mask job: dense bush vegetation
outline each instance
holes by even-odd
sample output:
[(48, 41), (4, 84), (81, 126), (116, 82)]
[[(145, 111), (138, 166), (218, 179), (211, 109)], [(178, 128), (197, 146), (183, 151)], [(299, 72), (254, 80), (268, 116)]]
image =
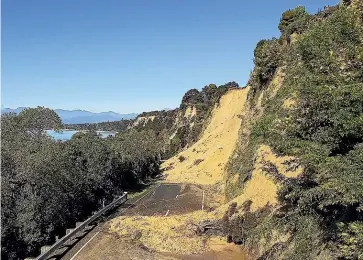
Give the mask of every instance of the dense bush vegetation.
[(301, 6), (299, 6), (292, 10), (288, 10), (283, 13), (282, 16), (281, 21), (280, 19), (279, 29), (283, 35), (290, 35), (294, 33), (296, 33), (300, 34), (307, 30), (307, 26), (310, 19), (311, 19), (310, 15), (306, 12), (305, 7)]
[[(276, 96), (264, 96), (263, 113), (252, 128), (251, 144), (244, 150), (249, 152), (247, 158), (252, 159), (251, 145), (266, 143), (273, 147), (277, 153), (297, 156), (305, 169), (303, 175), (296, 179), (290, 179), (284, 182), (279, 195), (280, 202), (283, 206), (273, 217), (265, 220), (274, 223), (273, 228), (281, 227), (282, 232), (292, 234), (293, 243), (276, 253), (273, 259), (363, 259), (362, 229), (363, 225), (363, 37), (362, 8), (358, 5), (359, 1), (352, 1), (352, 6), (340, 5), (333, 8), (328, 8), (314, 16), (309, 16), (302, 6), (284, 13), (279, 26), (283, 38), (293, 33), (301, 34), (292, 44), (276, 39), (260, 42), (255, 49), (255, 69), (250, 81), (251, 89), (250, 101), (255, 104), (262, 89), (268, 89), (278, 67), (284, 66), (285, 79)], [(292, 101), (292, 106), (283, 105), (288, 100)]]
[(44, 129), (56, 129), (61, 127), (62, 122), (53, 110), (42, 108), (24, 110), (19, 115), (11, 114), (2, 115), (1, 122), (2, 145), (1, 162), (2, 184), (2, 233), (2, 258), (7, 259), (19, 259), (39, 253), (40, 246), (54, 241), (56, 235), (63, 235), (66, 227), (71, 227), (77, 221), (81, 221), (90, 216), (93, 211), (99, 209), (103, 202), (107, 203), (111, 201), (125, 189), (135, 189), (139, 183), (159, 174), (159, 152), (155, 134), (151, 131), (130, 131), (119, 134), (115, 137), (103, 139), (95, 132), (81, 133), (75, 134), (69, 142), (57, 142), (53, 140), (44, 133)]
[(78, 130), (87, 130), (106, 131), (112, 131), (121, 132), (127, 130), (127, 129), (133, 121), (134, 120), (124, 120), (115, 121), (96, 123), (75, 124), (67, 124), (66, 123), (65, 128), (69, 129)]
[(254, 58), (255, 68), (253, 72), (252, 76), (249, 82), (249, 85), (253, 86), (251, 93), (253, 96), (259, 91), (265, 89), (268, 84), (272, 79), (275, 73), (277, 68), (282, 65), (283, 46), (279, 42), (276, 38), (271, 40), (262, 40), (258, 43), (254, 52)]
[(182, 109), (188, 106), (197, 106), (201, 110), (208, 110), (212, 106), (217, 103), (222, 96), (230, 89), (238, 88), (240, 86), (235, 82), (229, 82), (225, 84), (218, 87), (214, 84), (210, 84), (204, 87), (199, 91), (196, 89), (192, 89), (187, 92), (183, 97), (180, 107)]

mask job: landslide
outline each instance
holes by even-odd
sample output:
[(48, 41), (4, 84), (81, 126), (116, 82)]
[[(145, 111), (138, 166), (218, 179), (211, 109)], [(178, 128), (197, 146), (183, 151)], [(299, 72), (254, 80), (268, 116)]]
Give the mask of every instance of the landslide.
[[(205, 192), (205, 202), (204, 209), (185, 214), (162, 216), (122, 216), (111, 221), (110, 232), (122, 237), (131, 237), (136, 233), (140, 234), (139, 239), (146, 247), (159, 252), (177, 254), (181, 257), (191, 254), (208, 254), (225, 255), (224, 250), (233, 251), (233, 255), (238, 255), (245, 259), (245, 253), (241, 248), (233, 246), (227, 243), (226, 238), (223, 234), (216, 234), (207, 237), (198, 233), (197, 227), (200, 222), (221, 219), (228, 209), (228, 205), (214, 204), (215, 209), (211, 208), (211, 197), (215, 196), (211, 191), (216, 184), (223, 184), (225, 176), (226, 165), (235, 147), (240, 129), (242, 117), (246, 104), (248, 89), (231, 89), (223, 95), (213, 109), (210, 120), (199, 140), (184, 151), (173, 157), (164, 163), (163, 167), (173, 167), (165, 170), (167, 177), (166, 182), (179, 183), (190, 183), (200, 185)], [(190, 117), (193, 113), (193, 109), (186, 109), (186, 115)], [(240, 202), (253, 198), (249, 196), (239, 198)], [(215, 248), (215, 241), (219, 241), (218, 249)], [(223, 196), (221, 189), (218, 195)], [(185, 160), (179, 159), (185, 156)]]
[(176, 183), (189, 183), (207, 185), (212, 185), (220, 182), (224, 180), (225, 169), (229, 158), (234, 150), (241, 124), (241, 119), (244, 113), (247, 98), (248, 88), (243, 89), (237, 89), (228, 91), (215, 106), (213, 110), (210, 122), (197, 142), (184, 151), (171, 158), (162, 164), (162, 167), (166, 169), (167, 178), (166, 181)]

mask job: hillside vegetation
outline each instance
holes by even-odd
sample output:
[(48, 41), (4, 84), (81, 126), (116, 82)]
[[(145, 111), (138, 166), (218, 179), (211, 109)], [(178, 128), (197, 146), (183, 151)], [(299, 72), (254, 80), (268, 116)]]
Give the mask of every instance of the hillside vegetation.
[(97, 123), (93, 123), (75, 124), (65, 124), (65, 128), (68, 129), (81, 130), (85, 130), (106, 131), (112, 131), (121, 132), (127, 130), (129, 126), (133, 121), (132, 119), (125, 119), (118, 121), (114, 121)]
[[(363, 83), (363, 10), (361, 1), (344, 1), (340, 5), (327, 8), (315, 15), (309, 15), (302, 6), (286, 11), (282, 16), (280, 24), (281, 35), (279, 39), (263, 40), (258, 43), (255, 52), (255, 68), (250, 78), (249, 109), (256, 119), (251, 122), (248, 135), (242, 134), (234, 157), (230, 162), (230, 174), (238, 173), (237, 181), (229, 180), (228, 196), (232, 197), (244, 191), (256, 168), (256, 151), (263, 145), (267, 145), (276, 156), (288, 155), (292, 157), (284, 164), (290, 169), (300, 169), (297, 176), (284, 176), (284, 171), (277, 160), (265, 160), (263, 171), (280, 187), (277, 196), (279, 206), (256, 225), (249, 227), (244, 224), (245, 218), (233, 224), (242, 227), (243, 235), (232, 232), (237, 238), (263, 259), (363, 259)], [(270, 241), (276, 233), (288, 235), (288, 240), (262, 245), (260, 241)]]

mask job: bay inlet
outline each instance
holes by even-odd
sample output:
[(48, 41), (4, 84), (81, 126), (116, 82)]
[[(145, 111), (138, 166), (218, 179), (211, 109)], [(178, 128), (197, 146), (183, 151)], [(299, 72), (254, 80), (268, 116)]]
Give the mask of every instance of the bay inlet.
[[(78, 132), (87, 132), (87, 130), (70, 130), (66, 129), (68, 130), (62, 130), (58, 132), (54, 130), (46, 130), (47, 134), (57, 141), (59, 140), (64, 141), (70, 140), (74, 134), (75, 134)], [(118, 132), (110, 131), (95, 131), (99, 134), (100, 134), (102, 138), (105, 138), (109, 136), (116, 136), (114, 135)]]

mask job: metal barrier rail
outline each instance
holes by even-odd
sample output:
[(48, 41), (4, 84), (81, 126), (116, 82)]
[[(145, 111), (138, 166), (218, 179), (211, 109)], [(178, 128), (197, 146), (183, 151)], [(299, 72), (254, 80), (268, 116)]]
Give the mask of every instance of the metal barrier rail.
[(39, 260), (45, 260), (47, 259), (59, 248), (68, 240), (78, 232), (80, 231), (99, 217), (107, 211), (119, 203), (123, 203), (128, 200), (127, 199), (127, 192), (125, 192), (122, 196), (103, 208), (96, 213), (71, 231), (71, 232), (67, 234), (61, 238), (55, 243), (47, 248), (47, 250), (37, 257), (34, 259)]

